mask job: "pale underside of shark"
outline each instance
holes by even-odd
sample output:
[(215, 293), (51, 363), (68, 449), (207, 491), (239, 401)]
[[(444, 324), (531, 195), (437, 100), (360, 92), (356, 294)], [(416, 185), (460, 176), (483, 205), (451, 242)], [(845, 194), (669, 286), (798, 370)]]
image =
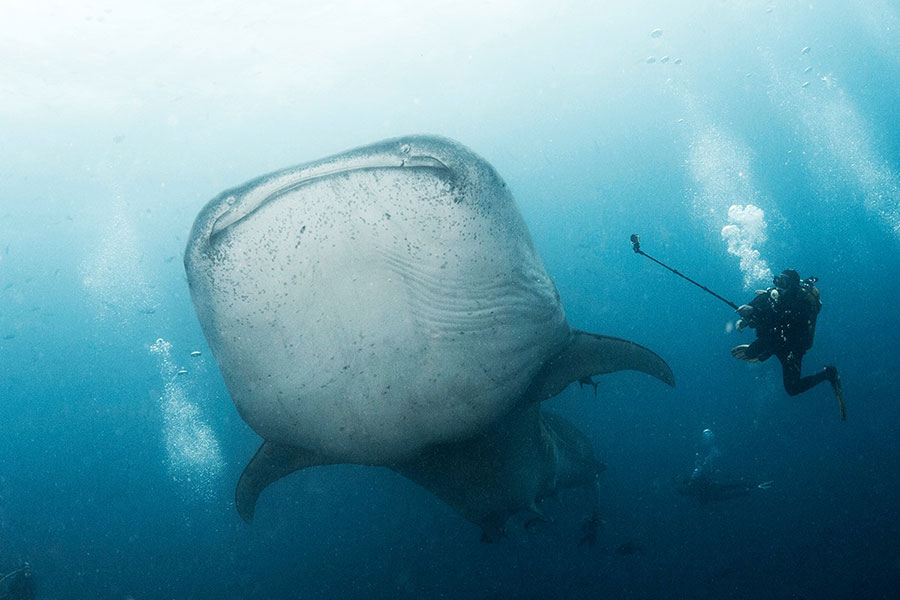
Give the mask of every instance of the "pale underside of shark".
[(594, 491), (601, 467), (584, 436), (563, 418), (540, 411), (540, 402), (561, 392), (569, 383), (624, 369), (639, 370), (674, 386), (673, 374), (661, 357), (631, 341), (575, 330), (568, 325), (556, 287), (547, 273), (511, 195), (492, 166), (459, 143), (433, 136), (409, 136), (379, 143), (263, 176), (217, 196), (197, 215), (184, 257), (193, 305), (239, 414), (265, 441), (239, 480), (236, 496), (237, 511), (249, 522), (262, 489), (285, 475), (310, 466), (347, 463), (390, 467), (432, 492), (493, 538), (513, 512), (536, 509), (536, 502), (562, 488), (585, 486)]

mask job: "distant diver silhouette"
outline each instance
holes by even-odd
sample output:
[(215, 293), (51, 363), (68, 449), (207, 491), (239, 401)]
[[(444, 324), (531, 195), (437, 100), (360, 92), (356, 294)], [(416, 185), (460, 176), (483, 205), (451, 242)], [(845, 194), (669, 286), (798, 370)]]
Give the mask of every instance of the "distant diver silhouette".
[(760, 489), (769, 489), (774, 482), (768, 481), (755, 485), (743, 481), (729, 482), (722, 482), (714, 479), (714, 463), (721, 454), (716, 446), (714, 433), (709, 429), (705, 429), (702, 433), (700, 443), (695, 458), (695, 466), (691, 474), (683, 477), (680, 485), (677, 489), (679, 494), (696, 498), (700, 504), (723, 501), (747, 495), (755, 488)]

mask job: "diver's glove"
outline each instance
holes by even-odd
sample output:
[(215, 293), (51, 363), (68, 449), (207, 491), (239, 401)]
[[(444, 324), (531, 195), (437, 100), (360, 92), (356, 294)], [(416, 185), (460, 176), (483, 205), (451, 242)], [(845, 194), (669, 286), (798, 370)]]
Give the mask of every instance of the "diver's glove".
[(738, 320), (736, 325), (739, 332), (748, 327), (754, 328), (755, 326), (753, 319), (756, 312), (755, 308), (746, 304), (737, 308), (737, 311), (741, 318)]
[(737, 311), (741, 318), (746, 319), (750, 317), (754, 313), (754, 309), (751, 305), (744, 304), (737, 308)]

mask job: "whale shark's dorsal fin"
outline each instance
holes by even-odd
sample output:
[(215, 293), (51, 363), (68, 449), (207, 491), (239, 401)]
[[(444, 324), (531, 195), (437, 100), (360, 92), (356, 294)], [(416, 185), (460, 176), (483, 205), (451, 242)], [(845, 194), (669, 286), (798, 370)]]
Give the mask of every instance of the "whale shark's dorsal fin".
[(674, 375), (665, 361), (652, 351), (629, 340), (590, 333), (573, 329), (569, 343), (562, 351), (544, 365), (533, 381), (525, 396), (531, 401), (539, 402), (557, 395), (571, 383), (577, 381), (583, 381), (592, 376), (623, 370), (636, 370), (653, 376), (674, 387)]
[(262, 491), (270, 484), (296, 471), (307, 467), (331, 464), (331, 461), (323, 460), (320, 455), (306, 450), (269, 441), (265, 441), (243, 471), (236, 488), (235, 497), (235, 506), (242, 519), (248, 523), (252, 521), (257, 500)]

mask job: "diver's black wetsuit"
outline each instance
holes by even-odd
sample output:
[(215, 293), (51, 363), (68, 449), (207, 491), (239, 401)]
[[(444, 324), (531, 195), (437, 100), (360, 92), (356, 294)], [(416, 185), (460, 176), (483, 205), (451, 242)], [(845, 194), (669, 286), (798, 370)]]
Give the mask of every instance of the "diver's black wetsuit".
[(811, 376), (801, 377), (802, 356), (812, 346), (817, 317), (821, 306), (817, 291), (811, 282), (801, 284), (797, 275), (795, 280), (787, 281), (782, 280), (785, 287), (771, 288), (757, 295), (749, 304), (752, 309), (744, 318), (748, 325), (756, 329), (757, 339), (745, 349), (739, 358), (750, 361), (764, 361), (774, 354), (782, 364), (784, 388), (789, 395), (797, 395), (829, 379), (829, 367)]

